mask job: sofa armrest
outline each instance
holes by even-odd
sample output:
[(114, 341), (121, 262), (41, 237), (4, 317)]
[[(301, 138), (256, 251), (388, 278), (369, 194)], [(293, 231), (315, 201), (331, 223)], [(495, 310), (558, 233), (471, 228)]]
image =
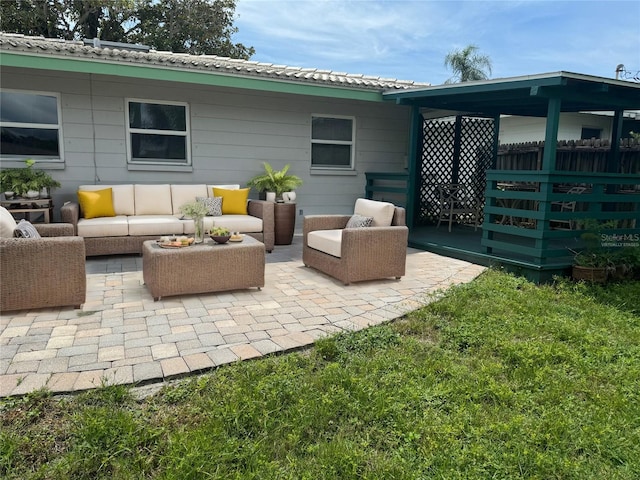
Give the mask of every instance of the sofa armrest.
[(267, 251), (273, 250), (275, 242), (275, 222), (274, 203), (261, 200), (256, 200), (250, 199), (247, 206), (249, 216), (250, 215), (262, 219), (263, 225), (263, 242)]
[(79, 220), (80, 216), (80, 207), (78, 203), (74, 202), (68, 202), (61, 207), (61, 218), (62, 222), (72, 224), (74, 231), (74, 235), (77, 235), (77, 224)]
[(50, 224), (34, 224), (34, 226), (37, 230), (41, 237), (55, 237), (74, 236), (75, 234), (74, 225), (67, 223), (54, 223)]
[(72, 236), (68, 237), (50, 237), (38, 239), (10, 238), (0, 238), (0, 270), (5, 281), (1, 282), (0, 310), (15, 310), (59, 306), (78, 306), (85, 302), (86, 294), (85, 247), (83, 238)]

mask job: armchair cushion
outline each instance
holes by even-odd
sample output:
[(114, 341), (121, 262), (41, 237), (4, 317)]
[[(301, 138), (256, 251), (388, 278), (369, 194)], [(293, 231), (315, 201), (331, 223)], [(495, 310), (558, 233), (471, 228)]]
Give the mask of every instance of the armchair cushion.
[(15, 219), (7, 209), (3, 207), (0, 207), (0, 238), (10, 238), (14, 236), (14, 232), (17, 225)]
[(357, 198), (354, 209), (354, 214), (358, 214), (364, 216), (373, 217), (372, 226), (391, 226), (392, 221), (395, 210), (395, 205), (391, 203), (366, 199), (362, 198)]
[(340, 258), (341, 256), (342, 229), (335, 229), (331, 230), (319, 230), (308, 232), (307, 243), (308, 247), (315, 249), (333, 256)]

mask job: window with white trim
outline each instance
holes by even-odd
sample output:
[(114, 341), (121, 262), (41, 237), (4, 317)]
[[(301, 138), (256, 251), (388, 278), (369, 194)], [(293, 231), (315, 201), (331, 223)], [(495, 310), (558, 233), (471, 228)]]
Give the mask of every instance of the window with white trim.
[(316, 115), (312, 115), (311, 152), (311, 167), (321, 169), (335, 169), (352, 170), (354, 167), (355, 125), (355, 118), (351, 117)]
[(38, 161), (62, 161), (62, 133), (59, 95), (54, 93), (2, 90), (0, 94), (0, 154), (4, 159), (15, 158), (32, 158)]
[(190, 165), (189, 116), (188, 104), (184, 103), (163, 101), (163, 102), (134, 99), (127, 99), (126, 111), (127, 115), (127, 139), (128, 161), (132, 163), (171, 165)]

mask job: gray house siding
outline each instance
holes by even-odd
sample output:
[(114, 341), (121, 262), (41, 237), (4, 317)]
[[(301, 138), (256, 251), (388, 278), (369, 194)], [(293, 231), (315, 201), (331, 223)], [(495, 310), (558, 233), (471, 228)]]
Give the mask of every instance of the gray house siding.
[[(63, 186), (53, 193), (56, 207), (69, 200), (75, 200), (77, 187), (82, 184), (101, 183), (207, 183), (212, 184), (239, 183), (243, 185), (253, 176), (262, 171), (262, 162), (267, 161), (277, 168), (290, 164), (290, 171), (303, 179), (305, 184), (297, 189), (298, 212), (302, 211), (304, 215), (320, 213), (345, 213), (351, 211), (356, 198), (364, 194), (366, 171), (401, 171), (406, 164), (409, 124), (409, 108), (391, 103), (375, 102), (247, 90), (162, 81), (5, 67), (2, 72), (2, 88), (59, 93), (61, 97), (62, 133), (64, 140), (64, 169), (51, 171)], [(125, 118), (125, 98), (185, 102), (189, 105), (192, 169), (170, 169), (164, 172), (155, 167), (128, 166)], [(354, 116), (356, 124), (355, 170), (347, 172), (311, 170), (311, 114)]]

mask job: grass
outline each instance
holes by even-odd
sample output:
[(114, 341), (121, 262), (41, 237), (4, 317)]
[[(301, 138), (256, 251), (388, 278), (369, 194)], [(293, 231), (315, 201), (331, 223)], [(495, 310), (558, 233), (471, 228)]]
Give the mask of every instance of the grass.
[(451, 289), (442, 299), (393, 323), (321, 340), (311, 350), (231, 365), (165, 388), (158, 394), (137, 402), (128, 387), (105, 387), (73, 397), (54, 398), (43, 390), (25, 397), (4, 399), (1, 404), (0, 476), (10, 479), (455, 479), (515, 478), (538, 479), (635, 479), (640, 466), (640, 281), (603, 287), (565, 282), (538, 287), (522, 279), (492, 270), (469, 284)]

